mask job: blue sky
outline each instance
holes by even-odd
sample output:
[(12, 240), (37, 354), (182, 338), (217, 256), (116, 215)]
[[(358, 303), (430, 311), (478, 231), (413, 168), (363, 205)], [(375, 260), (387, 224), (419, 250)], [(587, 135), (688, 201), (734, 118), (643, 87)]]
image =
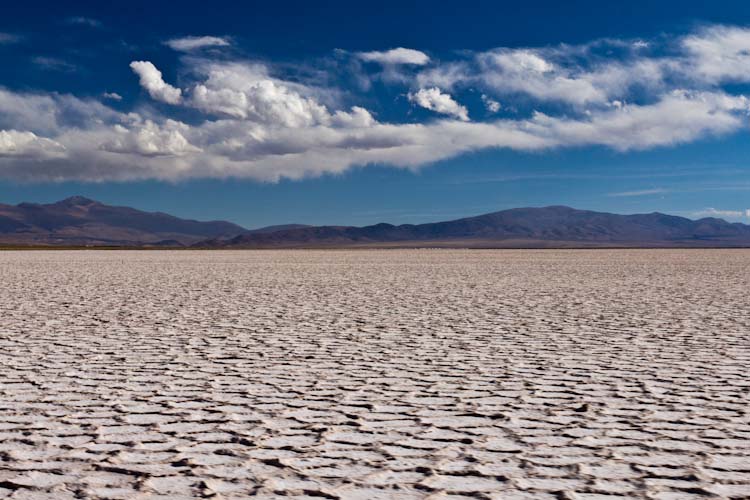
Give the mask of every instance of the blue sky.
[(210, 2), (157, 3), (136, 1), (115, 8), (100, 2), (18, 2), (4, 7), (0, 30), (0, 203), (49, 202), (78, 193), (107, 202), (201, 219), (226, 219), (251, 227), (290, 222), (324, 224), (412, 223), (450, 219), (519, 206), (563, 205), (623, 213), (659, 211), (692, 217), (714, 216), (750, 223), (749, 132), (750, 118), (750, 13), (744, 2), (631, 2), (614, 5), (603, 2), (457, 2), (387, 2), (365, 7), (354, 2)]

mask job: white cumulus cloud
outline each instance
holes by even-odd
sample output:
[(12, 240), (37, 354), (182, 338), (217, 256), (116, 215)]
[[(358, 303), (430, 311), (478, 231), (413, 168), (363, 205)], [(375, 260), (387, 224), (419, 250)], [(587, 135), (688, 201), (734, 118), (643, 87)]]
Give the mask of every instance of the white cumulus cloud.
[(181, 100), (182, 90), (172, 86), (164, 81), (162, 77), (162, 73), (150, 62), (146, 61), (134, 61), (130, 63), (131, 69), (140, 77), (140, 84), (149, 94), (154, 99), (171, 104), (178, 104)]
[(264, 79), (244, 85), (242, 89), (226, 88), (219, 88), (204, 84), (195, 85), (191, 94), (191, 104), (205, 112), (263, 123), (292, 127), (310, 126), (324, 121), (329, 116), (326, 108), (311, 98), (306, 98), (291, 90), (268, 79)]
[(182, 134), (190, 128), (183, 123), (173, 120), (167, 120), (162, 127), (150, 120), (143, 120), (134, 115), (126, 126), (118, 124), (114, 126), (114, 134), (112, 138), (100, 145), (100, 149), (110, 152), (125, 154), (133, 154), (145, 156), (178, 156), (190, 153), (198, 153), (200, 149), (190, 144)]
[(496, 100), (482, 93), (481, 99), (487, 110), (491, 113), (495, 113), (499, 112), (501, 108), (501, 104)]
[(50, 139), (40, 137), (33, 133), (28, 131), (6, 130), (0, 130), (0, 157), (12, 157), (16, 158), (29, 157), (54, 157), (64, 152), (65, 148), (60, 144)]
[(750, 81), (750, 29), (737, 27), (719, 26), (711, 26), (696, 33), (685, 37), (681, 40), (681, 44), (688, 56), (682, 60), (683, 70), (695, 78), (711, 83), (716, 83), (727, 81), (746, 82)]
[(449, 95), (444, 93), (436, 87), (420, 89), (416, 92), (408, 94), (408, 99), (412, 102), (424, 108), (441, 114), (445, 114), (456, 118), (463, 121), (468, 121), (469, 119), (467, 108), (459, 104)]
[(264, 66), (255, 64), (227, 63), (213, 63), (206, 65), (200, 65), (194, 69), (205, 77), (203, 81), (194, 85), (185, 103), (206, 113), (221, 117), (249, 121), (270, 126), (297, 128), (319, 125), (346, 124), (368, 124), (372, 122), (372, 118), (368, 111), (363, 108), (354, 106), (351, 112), (340, 110), (333, 113), (314, 95), (315, 91), (302, 85), (272, 78)]
[(430, 60), (428, 55), (418, 50), (400, 47), (385, 51), (379, 51), (361, 52), (357, 54), (360, 59), (369, 62), (376, 62), (385, 65), (397, 65), (401, 64), (422, 66), (427, 64)]

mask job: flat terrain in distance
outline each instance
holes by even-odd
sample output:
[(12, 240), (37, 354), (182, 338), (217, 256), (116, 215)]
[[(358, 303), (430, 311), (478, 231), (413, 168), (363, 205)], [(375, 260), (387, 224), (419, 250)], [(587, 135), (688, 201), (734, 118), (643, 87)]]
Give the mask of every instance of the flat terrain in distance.
[(357, 251), (1, 251), (0, 255), (0, 497), (64, 500), (70, 498), (286, 498), (399, 499), (426, 498), (523, 499), (623, 498), (686, 499), (750, 497), (750, 250), (573, 250), (561, 251), (361, 250)]

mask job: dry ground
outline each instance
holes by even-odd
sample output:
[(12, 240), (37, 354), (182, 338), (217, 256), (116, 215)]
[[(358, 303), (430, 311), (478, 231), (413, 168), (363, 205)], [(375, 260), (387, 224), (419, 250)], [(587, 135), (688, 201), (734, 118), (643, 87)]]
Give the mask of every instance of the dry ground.
[(689, 250), (499, 251), (414, 250), (362, 251), (151, 252), (102, 251), (0, 252), (0, 497), (44, 499), (93, 498), (228, 498), (300, 496), (351, 499), (470, 498), (489, 499), (618, 498), (750, 498), (750, 251)]

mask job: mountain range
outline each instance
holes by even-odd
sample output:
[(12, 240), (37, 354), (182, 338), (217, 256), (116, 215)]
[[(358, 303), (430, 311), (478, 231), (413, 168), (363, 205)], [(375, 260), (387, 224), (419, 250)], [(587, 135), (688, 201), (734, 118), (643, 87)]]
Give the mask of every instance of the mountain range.
[(16, 246), (36, 245), (146, 247), (241, 248), (414, 247), (522, 248), (587, 247), (750, 247), (750, 226), (715, 218), (691, 219), (658, 213), (626, 215), (580, 210), (562, 206), (511, 209), (477, 216), (436, 223), (393, 225), (384, 223), (362, 227), (346, 226), (311, 226), (291, 224), (248, 230), (238, 225), (222, 221), (205, 222), (181, 219), (161, 212), (146, 212), (127, 207), (110, 206), (84, 197), (75, 196), (52, 204), (22, 203), (14, 206), (0, 204), (0, 244)]
[(185, 246), (208, 238), (231, 237), (247, 232), (244, 228), (228, 222), (220, 221), (202, 222), (182, 219), (160, 212), (146, 212), (127, 207), (110, 206), (81, 196), (74, 196), (52, 204), (22, 203), (14, 206), (0, 204), (0, 243), (8, 245), (40, 245), (151, 246)]

